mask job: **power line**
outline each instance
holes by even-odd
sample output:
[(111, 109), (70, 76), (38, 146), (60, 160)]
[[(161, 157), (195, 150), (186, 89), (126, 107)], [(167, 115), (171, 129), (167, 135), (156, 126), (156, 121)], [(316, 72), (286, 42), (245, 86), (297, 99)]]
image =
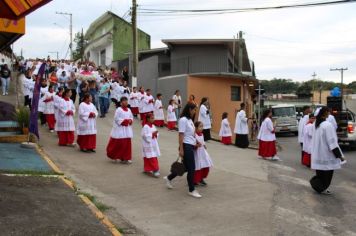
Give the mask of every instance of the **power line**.
[(279, 9), (294, 8), (315, 7), (340, 4), (352, 3), (356, 2), (356, 0), (340, 0), (338, 1), (321, 2), (317, 2), (298, 4), (284, 5), (268, 7), (258, 7), (227, 9), (158, 9), (144, 8), (140, 8), (139, 13), (143, 14), (155, 16), (159, 16), (165, 14), (181, 14), (188, 15), (193, 13), (198, 14), (225, 14), (241, 12), (256, 11), (270, 10)]

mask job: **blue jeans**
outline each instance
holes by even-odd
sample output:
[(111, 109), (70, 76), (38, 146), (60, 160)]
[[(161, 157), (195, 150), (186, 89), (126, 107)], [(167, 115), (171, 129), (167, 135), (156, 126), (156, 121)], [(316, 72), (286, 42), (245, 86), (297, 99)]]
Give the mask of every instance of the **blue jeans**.
[(4, 96), (6, 92), (7, 94), (9, 89), (10, 83), (10, 78), (1, 78), (2, 88), (2, 92)]
[(104, 115), (108, 112), (109, 104), (109, 99), (105, 97), (99, 97), (100, 110), (101, 116), (106, 116)]

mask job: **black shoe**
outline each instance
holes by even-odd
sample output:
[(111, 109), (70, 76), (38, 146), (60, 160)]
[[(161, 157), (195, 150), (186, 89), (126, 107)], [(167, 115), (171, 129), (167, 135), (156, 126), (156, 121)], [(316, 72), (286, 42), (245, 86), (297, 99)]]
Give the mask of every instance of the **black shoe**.
[(96, 151), (94, 149), (90, 149), (89, 151), (95, 153)]
[(105, 118), (105, 115), (100, 115), (100, 118)]
[(207, 186), (207, 184), (204, 180), (200, 180), (202, 181), (198, 184), (201, 186)]
[(80, 149), (81, 152), (88, 153), (89, 151), (90, 150)]

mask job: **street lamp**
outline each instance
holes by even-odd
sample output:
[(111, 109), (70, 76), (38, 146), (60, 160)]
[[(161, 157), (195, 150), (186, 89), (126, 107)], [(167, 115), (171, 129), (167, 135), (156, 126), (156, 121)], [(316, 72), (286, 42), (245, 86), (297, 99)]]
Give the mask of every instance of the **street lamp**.
[[(70, 42), (69, 46), (70, 50), (70, 58), (72, 61), (73, 57), (72, 41), (72, 27), (73, 29), (72, 20), (72, 13), (62, 12), (56, 12), (56, 14), (63, 15), (68, 15), (70, 17), (69, 21), (70, 19), (70, 24), (69, 28), (70, 32), (69, 31), (70, 35)], [(58, 25), (57, 23), (56, 25)]]

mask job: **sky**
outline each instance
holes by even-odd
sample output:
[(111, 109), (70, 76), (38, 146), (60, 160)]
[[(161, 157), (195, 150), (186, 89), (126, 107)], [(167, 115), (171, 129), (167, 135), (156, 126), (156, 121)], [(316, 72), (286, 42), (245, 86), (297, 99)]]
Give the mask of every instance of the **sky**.
[[(349, 68), (344, 73), (344, 82), (349, 83), (356, 80), (356, 13), (356, 3), (316, 7), (261, 11), (203, 16), (149, 16), (138, 13), (138, 27), (147, 33), (151, 35), (151, 48), (164, 47), (161, 39), (232, 38), (237, 35), (239, 31), (243, 31), (249, 56), (255, 63), (256, 74), (258, 79), (285, 78), (300, 82), (312, 79), (312, 75), (315, 71), (317, 79), (330, 81), (339, 82), (341, 77), (340, 72), (331, 72), (329, 68)], [(45, 57), (50, 56), (56, 59), (56, 54), (48, 52), (58, 51), (60, 58), (68, 57), (69, 33), (69, 19), (65, 16), (56, 14), (55, 11), (73, 13), (73, 32), (78, 32), (83, 28), (85, 32), (94, 20), (109, 10), (129, 21), (131, 20), (128, 14), (132, 3), (130, 0), (54, 0), (26, 17), (26, 34), (14, 44), (15, 53), (20, 54), (21, 48), (25, 58)], [(140, 9), (148, 8), (161, 9), (216, 9), (275, 6), (300, 3), (322, 2), (322, 0), (191, 0), (137, 0)]]

